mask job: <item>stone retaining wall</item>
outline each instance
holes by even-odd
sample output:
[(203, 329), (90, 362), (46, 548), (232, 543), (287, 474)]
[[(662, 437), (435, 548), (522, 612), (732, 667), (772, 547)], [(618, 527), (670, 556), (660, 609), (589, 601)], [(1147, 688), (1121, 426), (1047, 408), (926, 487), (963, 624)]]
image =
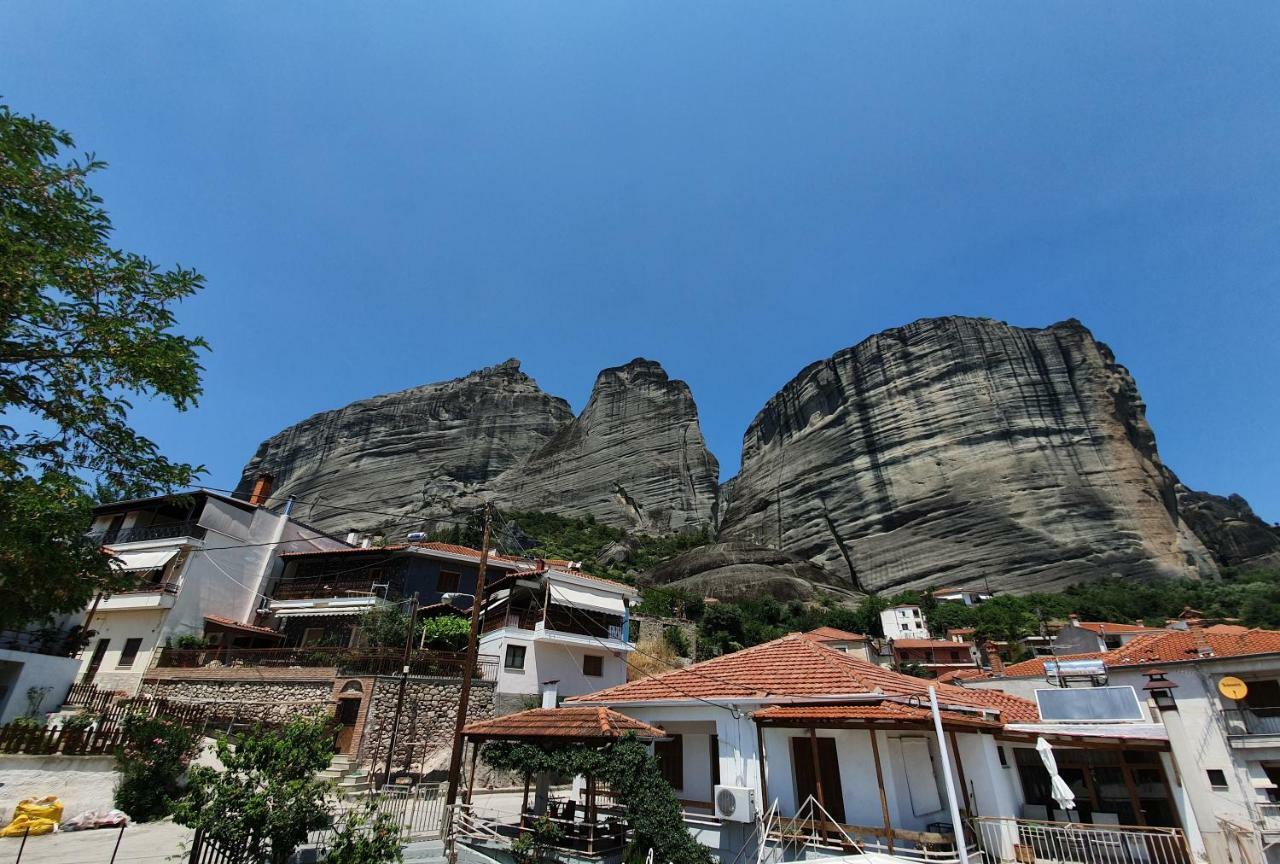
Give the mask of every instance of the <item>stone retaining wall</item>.
[[(392, 770), (415, 770), (442, 777), (448, 766), (461, 683), (458, 679), (411, 677), (407, 682)], [(362, 761), (376, 772), (384, 771), (392, 719), (394, 715), (400, 678), (383, 676), (376, 679), (361, 738), (360, 755)], [(494, 682), (473, 681), (468, 711), (469, 720), (487, 719), (494, 716)]]
[[(203, 675), (195, 678), (172, 678), (150, 679), (144, 682), (143, 691), (148, 695), (164, 698), (176, 703), (188, 703), (210, 706), (220, 715), (235, 715), (249, 721), (283, 722), (293, 717), (318, 711), (325, 714), (333, 713), (333, 677), (316, 678), (314, 673), (307, 678), (274, 677), (234, 678)], [(204, 672), (210, 670), (190, 670)]]

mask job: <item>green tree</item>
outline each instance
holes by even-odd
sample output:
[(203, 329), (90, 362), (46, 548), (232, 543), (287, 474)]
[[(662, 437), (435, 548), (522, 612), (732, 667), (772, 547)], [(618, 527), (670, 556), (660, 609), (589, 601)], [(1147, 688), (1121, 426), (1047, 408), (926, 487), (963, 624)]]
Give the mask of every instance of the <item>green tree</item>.
[[(202, 287), (203, 277), (188, 268), (161, 269), (144, 257), (110, 246), (111, 221), (87, 180), (106, 165), (88, 155), (80, 162), (68, 154), (75, 145), (70, 135), (45, 121), (16, 114), (0, 104), (0, 416), (0, 614), (0, 628), (17, 627), (85, 607), (97, 591), (119, 589), (132, 578), (113, 570), (108, 559), (82, 540), (93, 501), (146, 495), (189, 484), (202, 469), (170, 461), (128, 422), (132, 397), (159, 399), (185, 411), (201, 393), (198, 354), (206, 342), (176, 334), (173, 306)], [(81, 477), (85, 471), (96, 477), (93, 488)]]
[(120, 777), (114, 792), (114, 805), (136, 821), (146, 822), (163, 818), (171, 813), (180, 794), (180, 779), (197, 751), (197, 739), (192, 731), (171, 721), (134, 714), (126, 717), (123, 726), (123, 743), (115, 755), (116, 767)]
[(425, 647), (442, 651), (464, 651), (470, 638), (470, 620), (460, 615), (443, 615), (422, 621), (419, 628)]
[(978, 638), (1015, 641), (1036, 632), (1039, 624), (1026, 598), (1009, 595), (1001, 595), (990, 599), (976, 607), (976, 628)]
[(395, 648), (403, 648), (407, 637), (409, 624), (408, 615), (398, 606), (376, 607), (360, 617), (360, 626), (365, 640), (370, 647)]
[(927, 617), (930, 630), (934, 635), (940, 638), (945, 636), (948, 630), (954, 629), (975, 627), (979, 618), (977, 609), (959, 602), (943, 602), (937, 604)]
[(311, 831), (329, 827), (332, 822), (326, 799), (331, 784), (315, 778), (331, 761), (334, 737), (332, 724), (328, 718), (300, 718), (274, 730), (258, 728), (242, 739), (234, 749), (224, 740), (217, 743), (217, 754), (225, 769), (220, 772), (204, 765), (190, 769), (188, 796), (178, 805), (173, 816), (179, 824), (201, 829), (224, 850), (246, 850), (246, 860), (283, 864)]
[(351, 810), (339, 824), (324, 859), (325, 864), (392, 864), (403, 860), (400, 823), (391, 813), (378, 813), (373, 803), (367, 803), (363, 806)]

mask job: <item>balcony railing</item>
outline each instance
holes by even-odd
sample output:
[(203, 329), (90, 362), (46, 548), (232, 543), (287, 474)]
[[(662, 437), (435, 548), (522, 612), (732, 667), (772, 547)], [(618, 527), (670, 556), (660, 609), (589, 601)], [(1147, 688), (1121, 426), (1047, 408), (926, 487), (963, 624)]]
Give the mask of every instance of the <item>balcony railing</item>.
[[(180, 649), (168, 647), (162, 649), (157, 662), (157, 668), (219, 668), (223, 667), (288, 668), (336, 668), (340, 674), (361, 675), (382, 675), (399, 674), (404, 665), (403, 655), (400, 649), (356, 648), (305, 646), (290, 648), (246, 648), (214, 647), (203, 649)], [(408, 663), (410, 675), (453, 678), (461, 676), (465, 666), (465, 653), (421, 650), (411, 652)], [(476, 679), (496, 681), (497, 657), (478, 654), (473, 672)]]
[(1259, 813), (1259, 829), (1270, 834), (1280, 833), (1280, 802), (1259, 802), (1257, 805)]
[(109, 546), (137, 542), (189, 537), (201, 539), (205, 536), (205, 529), (193, 521), (93, 532), (88, 535), (89, 540), (100, 545)]
[(356, 595), (383, 595), (383, 585), (388, 585), (386, 589), (389, 598), (400, 596), (402, 583), (394, 581), (388, 584), (385, 580), (373, 581), (367, 578), (358, 579), (309, 579), (281, 581), (272, 591), (272, 599), (278, 600), (318, 599)]
[(1226, 709), (1224, 712), (1228, 733), (1232, 735), (1280, 735), (1280, 707), (1250, 707)]
[(74, 631), (64, 631), (51, 628), (31, 631), (0, 630), (0, 649), (11, 650), (53, 656), (74, 656), (83, 646), (83, 640), (78, 629)]
[(111, 596), (163, 593), (166, 594), (177, 594), (181, 583), (174, 581), (164, 581), (156, 583), (143, 583), (130, 588), (122, 589), (114, 592)]
[(1192, 860), (1183, 833), (1174, 828), (1022, 820), (1002, 817), (981, 817), (973, 820), (985, 864), (1130, 864), (1188, 864)]

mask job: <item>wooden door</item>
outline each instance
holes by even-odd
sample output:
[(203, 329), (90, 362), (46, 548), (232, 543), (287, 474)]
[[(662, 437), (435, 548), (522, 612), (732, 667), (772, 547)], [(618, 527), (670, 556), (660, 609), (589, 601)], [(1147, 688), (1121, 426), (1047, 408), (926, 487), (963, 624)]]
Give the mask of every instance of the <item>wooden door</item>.
[(338, 699), (338, 703), (335, 715), (340, 727), (336, 740), (336, 747), (338, 754), (350, 754), (362, 700), (359, 695), (344, 695)]
[(97, 641), (89, 664), (82, 678), (80, 683), (87, 684), (92, 682), (101, 664), (109, 644), (109, 639), (100, 637)]
[(792, 758), (797, 794), (797, 805), (801, 804), (810, 796), (821, 802), (834, 821), (844, 824), (845, 820), (844, 802), (835, 740), (831, 738), (816, 738), (817, 758), (820, 769), (822, 792), (820, 797), (815, 782), (814, 761), (811, 738), (794, 736), (791, 740)]

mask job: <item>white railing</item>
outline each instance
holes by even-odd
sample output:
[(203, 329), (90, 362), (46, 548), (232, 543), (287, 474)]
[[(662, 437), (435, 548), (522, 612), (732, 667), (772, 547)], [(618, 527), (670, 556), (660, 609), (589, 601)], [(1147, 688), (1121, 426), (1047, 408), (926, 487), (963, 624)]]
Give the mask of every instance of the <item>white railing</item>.
[(480, 815), (472, 804), (459, 803), (452, 806), (450, 834), (455, 841), (461, 839), (484, 842), (505, 848), (510, 848), (512, 839), (502, 834), (497, 830), (496, 823)]
[[(838, 822), (810, 796), (793, 817), (780, 817), (772, 807), (762, 823), (762, 832), (766, 842), (761, 844), (755, 864), (774, 864), (785, 859), (788, 851), (807, 850), (845, 855), (879, 853), (922, 864), (959, 864), (960, 858), (952, 835), (896, 829), (851, 825)], [(979, 853), (975, 843), (967, 849), (972, 861)]]
[(998, 817), (979, 817), (973, 821), (985, 864), (1188, 864), (1191, 860), (1185, 838), (1180, 830), (1172, 828), (1038, 821)]
[(1262, 831), (1270, 833), (1276, 832), (1280, 832), (1280, 802), (1257, 802), (1257, 806), (1259, 814), (1259, 826)]
[[(307, 844), (324, 850), (331, 844), (337, 827), (342, 825), (351, 812), (362, 814), (371, 803), (374, 816), (389, 815), (400, 827), (403, 842), (439, 838), (442, 834), (442, 825), (444, 788), (442, 784), (420, 784), (413, 789), (391, 787), (352, 798), (342, 798), (335, 801), (334, 826), (309, 833)], [(374, 826), (370, 823), (365, 825), (363, 830), (372, 831)]]
[(773, 829), (767, 829), (765, 837), (783, 850), (792, 849), (805, 849), (837, 851), (847, 854), (861, 854), (863, 850), (844, 829), (813, 796), (809, 796), (797, 810), (793, 817), (776, 819)]

